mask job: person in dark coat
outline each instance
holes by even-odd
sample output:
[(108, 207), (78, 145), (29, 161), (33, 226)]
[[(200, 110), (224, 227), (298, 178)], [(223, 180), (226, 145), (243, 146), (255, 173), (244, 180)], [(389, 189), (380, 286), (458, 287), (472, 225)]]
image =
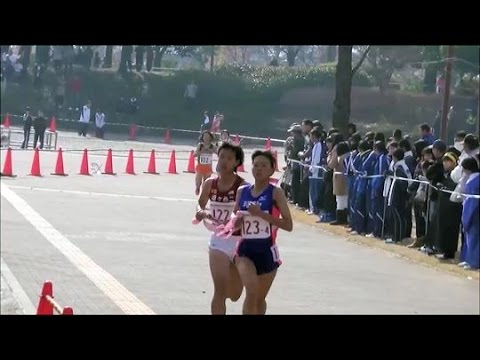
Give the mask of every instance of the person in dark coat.
[(452, 152), (447, 152), (442, 159), (444, 172), (442, 181), (435, 185), (439, 189), (438, 196), (438, 216), (436, 224), (437, 228), (436, 231), (435, 246), (439, 254), (436, 255), (438, 259), (444, 260), (447, 259), (453, 259), (457, 250), (460, 227), (462, 208), (461, 203), (450, 201), (451, 194), (441, 190), (453, 191), (457, 184), (451, 179), (450, 172), (456, 167), (458, 160), (458, 156)]
[(37, 141), (39, 141), (39, 148), (43, 150), (44, 142), (44, 137), (47, 126), (47, 121), (44, 117), (43, 113), (40, 109), (38, 112), (38, 116), (34, 119), (33, 123), (34, 131), (35, 129), (33, 147), (36, 148), (37, 146)]
[(29, 140), (30, 138), (31, 128), (33, 124), (33, 118), (30, 111), (30, 107), (26, 107), (26, 109), (25, 113), (23, 117), (23, 124), (24, 138), (22, 143), (21, 148), (24, 149), (28, 148)]

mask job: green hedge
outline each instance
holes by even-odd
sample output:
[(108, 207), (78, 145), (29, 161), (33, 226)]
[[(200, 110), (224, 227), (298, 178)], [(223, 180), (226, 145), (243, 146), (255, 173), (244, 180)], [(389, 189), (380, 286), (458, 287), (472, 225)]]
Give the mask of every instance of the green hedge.
[[(161, 76), (157, 74), (131, 72), (124, 77), (113, 71), (87, 71), (82, 68), (76, 69), (83, 81), (82, 100), (93, 99), (94, 107), (99, 106), (103, 108), (111, 122), (133, 122), (144, 125), (180, 127), (192, 129), (200, 128), (201, 111), (208, 109), (212, 113), (217, 110), (225, 112), (229, 130), (237, 132), (256, 132), (252, 135), (272, 132), (279, 98), (287, 91), (298, 87), (313, 86), (335, 87), (335, 66), (331, 64), (314, 68), (257, 67), (233, 65), (217, 67), (213, 72), (194, 70), (179, 71)], [(9, 87), (6, 96), (2, 97), (2, 112), (21, 113), (26, 104), (35, 107), (41, 107), (48, 112), (53, 112), (52, 105), (38, 93), (33, 92), (31, 81), (27, 81), (26, 85)], [(134, 116), (116, 116), (115, 111), (116, 102), (121, 96), (126, 97), (135, 96), (140, 99), (141, 110), (139, 114)], [(198, 105), (192, 110), (185, 109), (183, 97), (186, 85), (194, 79), (199, 86)], [(353, 84), (359, 86), (370, 86), (372, 82), (366, 74), (360, 71), (354, 77)], [(52, 89), (56, 78), (51, 71), (45, 75), (44, 85)], [(141, 92), (145, 83), (149, 88), (149, 95), (145, 97)]]

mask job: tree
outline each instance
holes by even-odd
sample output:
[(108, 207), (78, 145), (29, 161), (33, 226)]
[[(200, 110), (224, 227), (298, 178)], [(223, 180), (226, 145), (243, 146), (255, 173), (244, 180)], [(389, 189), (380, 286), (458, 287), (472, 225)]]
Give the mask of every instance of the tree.
[(299, 52), (302, 47), (300, 46), (286, 46), (286, 48), (282, 51), (284, 51), (287, 57), (288, 66), (291, 67), (295, 66), (295, 60)]
[(104, 68), (110, 68), (112, 67), (113, 51), (113, 46), (109, 45), (106, 46), (106, 47), (104, 63)]
[(338, 46), (338, 60), (335, 77), (336, 81), (336, 86), (335, 95), (332, 118), (332, 123), (334, 127), (339, 129), (342, 134), (346, 135), (347, 131), (347, 127), (350, 117), (351, 92), (352, 80), (353, 77), (364, 61), (370, 50), (370, 46), (366, 47), (359, 61), (352, 70), (352, 46)]
[(421, 53), (424, 69), (425, 69), (423, 83), (423, 91), (431, 93), (435, 92), (436, 84), (437, 73), (440, 68), (441, 64), (439, 61), (441, 60), (440, 47), (441, 46), (436, 45), (432, 46), (425, 46), (422, 48)]
[[(417, 62), (421, 61), (420, 46), (373, 46), (368, 53), (365, 69), (374, 79), (381, 93), (385, 91), (395, 70), (402, 69), (408, 62)], [(357, 50), (363, 52), (366, 46), (358, 46)]]
[(161, 67), (161, 65), (162, 59), (164, 55), (169, 47), (168, 45), (158, 45), (156, 46), (155, 46), (154, 65), (152, 66), (157, 67)]
[[(479, 50), (480, 50), (479, 46), (454, 46), (455, 59), (456, 58), (454, 65), (455, 70), (462, 76), (468, 73), (479, 74)], [(448, 47), (444, 46), (445, 50)]]
[(336, 60), (337, 54), (337, 46), (331, 45), (330, 44), (327, 48), (327, 62), (333, 62)]

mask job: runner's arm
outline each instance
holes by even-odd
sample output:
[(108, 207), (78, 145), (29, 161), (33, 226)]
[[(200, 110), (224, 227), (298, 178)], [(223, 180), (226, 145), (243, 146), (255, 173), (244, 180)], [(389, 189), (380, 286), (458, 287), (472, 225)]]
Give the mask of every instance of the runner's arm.
[(293, 224), (290, 211), (288, 205), (284, 192), (281, 188), (275, 188), (273, 192), (273, 198), (281, 214), (281, 218), (274, 218), (271, 214), (262, 212), (259, 215), (262, 219), (277, 227), (290, 232), (293, 228)]
[(200, 153), (202, 145), (202, 143), (199, 143), (196, 148), (194, 154), (195, 157), (198, 157)]
[(196, 216), (197, 220), (202, 220), (208, 216), (209, 215), (205, 210), (206, 206), (208, 202), (212, 184), (213, 180), (214, 179), (210, 178), (205, 181), (205, 182), (202, 188), (202, 191), (198, 200)]

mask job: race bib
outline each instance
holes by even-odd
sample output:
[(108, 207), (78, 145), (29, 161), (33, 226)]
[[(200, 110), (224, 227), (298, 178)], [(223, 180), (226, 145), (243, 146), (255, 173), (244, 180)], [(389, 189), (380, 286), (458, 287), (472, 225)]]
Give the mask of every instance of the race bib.
[(211, 165), (213, 161), (213, 155), (211, 154), (201, 154), (199, 158), (199, 163), (203, 165)]
[(233, 212), (235, 206), (235, 202), (227, 203), (210, 202), (210, 211), (213, 218), (220, 223), (224, 224), (228, 222), (230, 219)]
[(254, 216), (250, 215), (246, 215), (243, 217), (242, 232), (242, 238), (247, 239), (263, 239), (271, 237), (271, 224), (259, 217)]

